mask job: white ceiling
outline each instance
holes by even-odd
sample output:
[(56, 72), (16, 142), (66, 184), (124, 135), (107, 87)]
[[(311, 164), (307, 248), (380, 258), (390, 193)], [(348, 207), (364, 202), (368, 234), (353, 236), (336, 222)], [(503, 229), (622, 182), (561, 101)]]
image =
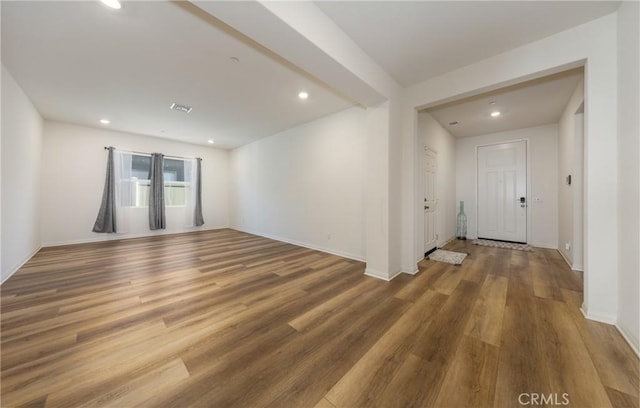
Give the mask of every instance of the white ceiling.
[[(99, 127), (99, 119), (105, 117), (111, 120), (110, 129), (176, 139), (187, 142), (207, 145), (207, 139), (214, 139), (217, 147), (232, 148), (348, 107), (353, 104), (289, 64), (256, 45), (189, 3), (157, 2), (126, 2), (121, 10), (112, 10), (97, 2), (10, 2), (2, 1), (2, 62), (12, 74), (43, 116), (48, 119)], [(188, 114), (168, 109), (173, 102), (193, 106), (193, 111)], [(310, 93), (310, 98), (302, 103), (296, 96), (302, 88)], [(239, 57), (240, 63), (232, 63), (231, 56)]]
[[(68, 2), (64, 1), (22, 2), (2, 1), (1, 25), (2, 61), (45, 118), (100, 128), (99, 119), (108, 117), (112, 122), (107, 128), (206, 145), (209, 138), (216, 141), (214, 147), (233, 148), (351, 106), (355, 95), (365, 95), (370, 101), (377, 94), (368, 92), (367, 84), (327, 56), (319, 59), (319, 49), (301, 37), (290, 27), (255, 2), (240, 2), (231, 9), (241, 17), (254, 18), (256, 24), (281, 33), (290, 33), (280, 48), (296, 54), (287, 56), (309, 72), (324, 72), (323, 80), (336, 86), (333, 90), (314, 77), (258, 43), (262, 38), (249, 38), (250, 30), (240, 33), (222, 21), (229, 8), (220, 3), (197, 3), (203, 10), (188, 2), (125, 2), (121, 10), (109, 9), (97, 1)], [(383, 68), (401, 84), (410, 84), (476, 61), (614, 11), (620, 2), (344, 2), (315, 3)], [(193, 106), (191, 114), (168, 110), (173, 102)], [(298, 101), (297, 94), (302, 88), (312, 95), (306, 102)], [(231, 57), (239, 57), (240, 63), (232, 63)]]
[[(453, 135), (459, 138), (481, 135), (548, 124), (557, 123), (572, 94), (583, 79), (583, 68), (573, 70), (534, 80), (498, 90), (438, 106), (427, 110), (439, 123)], [(502, 114), (495, 118), (490, 116), (491, 111), (498, 111)], [(459, 125), (449, 125), (454, 121), (458, 121)]]
[(316, 1), (316, 5), (326, 14), (368, 54), (401, 85), (408, 86), (545, 37), (613, 12), (619, 7), (621, 1)]

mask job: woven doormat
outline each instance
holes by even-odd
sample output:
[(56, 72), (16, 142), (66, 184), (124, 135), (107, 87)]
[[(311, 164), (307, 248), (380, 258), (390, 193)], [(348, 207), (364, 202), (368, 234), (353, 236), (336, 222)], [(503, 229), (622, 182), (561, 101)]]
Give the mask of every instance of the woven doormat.
[(476, 239), (471, 242), (476, 245), (494, 247), (506, 249), (510, 249), (534, 252), (533, 248), (529, 244), (524, 244), (505, 242), (488, 240), (480, 239)]
[(442, 262), (458, 265), (462, 264), (463, 260), (466, 258), (467, 254), (463, 253), (445, 250), (437, 249), (437, 250), (428, 255), (427, 259)]

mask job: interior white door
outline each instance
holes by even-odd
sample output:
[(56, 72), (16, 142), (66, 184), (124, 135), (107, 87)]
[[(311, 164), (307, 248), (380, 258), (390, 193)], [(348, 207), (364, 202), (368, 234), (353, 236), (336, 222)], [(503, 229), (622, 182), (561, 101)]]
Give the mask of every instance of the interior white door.
[(477, 185), (478, 203), (478, 237), (483, 238), (526, 243), (527, 237), (527, 141), (519, 141), (478, 147), (478, 181)]
[(437, 244), (436, 222), (437, 216), (437, 153), (430, 149), (425, 149), (425, 179), (424, 216), (425, 244), (425, 253), (435, 248)]

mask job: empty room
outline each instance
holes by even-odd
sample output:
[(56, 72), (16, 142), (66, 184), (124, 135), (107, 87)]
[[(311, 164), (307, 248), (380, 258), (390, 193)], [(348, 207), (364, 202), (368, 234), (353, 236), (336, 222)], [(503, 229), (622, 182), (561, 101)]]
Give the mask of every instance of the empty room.
[(1, 34), (0, 247), (0, 407), (516, 407), (521, 406), (640, 407), (640, 4), (636, 1), (236, 1), (0, 1)]

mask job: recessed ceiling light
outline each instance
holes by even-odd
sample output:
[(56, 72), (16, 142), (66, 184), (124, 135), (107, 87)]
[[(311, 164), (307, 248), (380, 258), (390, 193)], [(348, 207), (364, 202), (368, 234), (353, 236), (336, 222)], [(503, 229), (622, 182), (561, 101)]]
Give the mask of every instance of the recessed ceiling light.
[(299, 92), (298, 97), (303, 100), (307, 99), (309, 96), (310, 95), (306, 92), (304, 91), (300, 91), (302, 92)]
[(496, 101), (492, 101), (488, 104), (493, 105), (497, 104), (496, 103)]
[(452, 126), (456, 126), (460, 123), (457, 121), (453, 121), (448, 123), (450, 124), (448, 125)]
[(501, 115), (501, 112), (499, 111), (494, 111), (489, 114), (493, 117), (497, 117)]
[(110, 124), (110, 120), (106, 119), (100, 119), (100, 123), (103, 124)]
[(122, 6), (118, 0), (100, 0), (102, 3), (111, 8), (116, 9), (121, 9)]
[(213, 144), (214, 142), (214, 141), (210, 139), (211, 140), (206, 141), (210, 144)]
[(234, 63), (239, 63), (240, 61), (238, 57), (232, 56), (234, 57), (230, 57), (230, 60)]

